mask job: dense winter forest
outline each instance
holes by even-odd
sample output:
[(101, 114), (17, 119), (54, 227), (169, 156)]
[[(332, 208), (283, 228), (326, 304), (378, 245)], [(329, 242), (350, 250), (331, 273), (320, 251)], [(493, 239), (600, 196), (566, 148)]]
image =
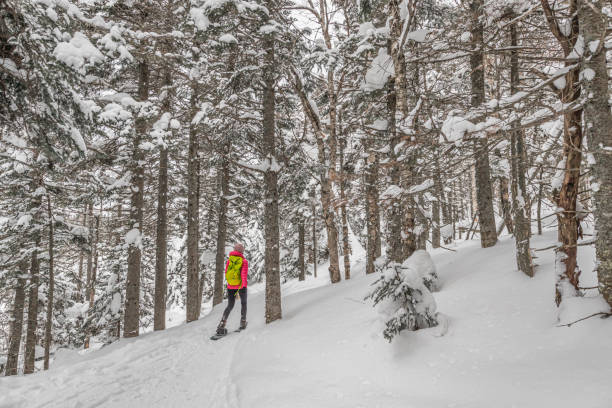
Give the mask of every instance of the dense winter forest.
[[(248, 314), (265, 318), (264, 328), (284, 317), (284, 287), (325, 279), (329, 296), (344, 297), (342, 283), (356, 277), (354, 267), (363, 269), (369, 289), (351, 299), (386, 311), (381, 341), (390, 348), (399, 336), (421, 329), (452, 326), (433, 297), (440, 286), (430, 252), (452, 257), (471, 241), (482, 247), (469, 256), (488, 256), (507, 239), (512, 260), (495, 265), (534, 283), (545, 255), (553, 258), (548, 292), (522, 294), (559, 308), (559, 320), (542, 324), (577, 327), (595, 321), (609, 328), (612, 302), (612, 117), (610, 106), (612, 55), (612, 2), (601, 0), (154, 0), (0, 0), (0, 374), (9, 376), (47, 370), (60, 350), (98, 349), (177, 324), (196, 321), (224, 302), (226, 258), (234, 243), (243, 243), (249, 263), (249, 285), (262, 284), (262, 308), (251, 307)], [(583, 311), (567, 321), (560, 315), (571, 304)], [(595, 308), (581, 308), (574, 299), (589, 301)], [(551, 230), (553, 239), (533, 242)], [(467, 269), (480, 270), (476, 261)]]

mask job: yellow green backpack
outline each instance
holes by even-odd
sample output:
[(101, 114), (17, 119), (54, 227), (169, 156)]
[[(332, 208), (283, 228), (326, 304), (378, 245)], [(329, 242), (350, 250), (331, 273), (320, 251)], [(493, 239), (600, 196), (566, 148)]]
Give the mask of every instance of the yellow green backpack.
[(226, 272), (226, 279), (229, 285), (234, 286), (240, 286), (242, 282), (241, 281), (241, 270), (243, 259), (242, 257), (234, 255), (229, 256), (229, 261)]

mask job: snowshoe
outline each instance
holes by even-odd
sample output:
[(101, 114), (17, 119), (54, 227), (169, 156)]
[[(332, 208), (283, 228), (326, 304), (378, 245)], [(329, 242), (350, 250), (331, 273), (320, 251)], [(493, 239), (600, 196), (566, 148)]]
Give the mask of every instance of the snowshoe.
[(212, 336), (211, 337), (212, 340), (216, 340), (223, 337), (228, 334), (228, 330), (225, 327), (226, 320), (221, 320), (217, 328), (216, 333)]
[(240, 331), (246, 329), (247, 325), (247, 321), (245, 320), (241, 320), (240, 325), (238, 329), (238, 331)]

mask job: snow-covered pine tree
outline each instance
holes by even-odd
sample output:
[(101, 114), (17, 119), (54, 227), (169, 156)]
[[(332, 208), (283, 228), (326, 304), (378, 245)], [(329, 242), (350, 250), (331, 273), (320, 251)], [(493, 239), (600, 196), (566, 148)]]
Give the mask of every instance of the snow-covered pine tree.
[(374, 288), (365, 299), (372, 299), (374, 305), (383, 317), (385, 325), (383, 336), (390, 342), (403, 330), (414, 331), (420, 329), (432, 327), (438, 325), (438, 315), (436, 303), (430, 291), (437, 289), (437, 277), (433, 263), (427, 251), (417, 250), (401, 264), (393, 261), (377, 263), (377, 268), (381, 275), (373, 284)]

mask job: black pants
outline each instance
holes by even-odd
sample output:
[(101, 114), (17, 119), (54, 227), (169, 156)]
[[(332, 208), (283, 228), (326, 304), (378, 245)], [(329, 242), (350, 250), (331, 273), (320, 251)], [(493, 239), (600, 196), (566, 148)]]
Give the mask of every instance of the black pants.
[(240, 289), (228, 289), (228, 304), (226, 308), (223, 313), (223, 320), (227, 320), (228, 317), (235, 304), (236, 296), (237, 291), (240, 297), (241, 307), (241, 319), (246, 321), (247, 305), (247, 287)]

